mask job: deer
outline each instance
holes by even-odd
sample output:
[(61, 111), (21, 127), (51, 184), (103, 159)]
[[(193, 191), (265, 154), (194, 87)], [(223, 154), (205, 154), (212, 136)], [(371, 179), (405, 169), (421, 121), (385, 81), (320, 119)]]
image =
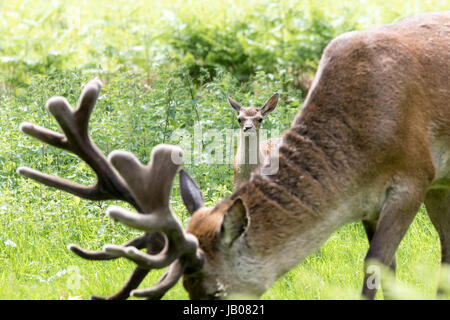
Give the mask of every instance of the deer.
[[(68, 248), (83, 258), (101, 260), (123, 257), (135, 262), (137, 267), (121, 291), (107, 298), (124, 298), (130, 295), (159, 300), (180, 278), (191, 299), (223, 299), (239, 293), (259, 297), (280, 277), (318, 249), (335, 230), (350, 222), (362, 221), (370, 244), (364, 260), (364, 279), (361, 296), (373, 300), (379, 288), (368, 281), (371, 276), (370, 268), (373, 264), (395, 269), (395, 252), (423, 202), (440, 238), (442, 264), (450, 264), (450, 65), (450, 11), (423, 14), (371, 29), (346, 33), (333, 39), (324, 50), (313, 83), (302, 108), (294, 119), (291, 128), (284, 132), (278, 154), (279, 168), (272, 176), (255, 173), (228, 197), (207, 208), (199, 187), (186, 171), (180, 168), (182, 150), (175, 146), (161, 145), (153, 149), (150, 163), (144, 167), (132, 154), (114, 150), (107, 159), (88, 137), (87, 126), (89, 115), (98, 95), (99, 82), (89, 83), (83, 91), (78, 108), (73, 112), (64, 98), (52, 98), (47, 104), (49, 111), (55, 116), (64, 134), (27, 123), (21, 125), (22, 131), (51, 145), (72, 151), (89, 164), (98, 176), (98, 182), (92, 187), (82, 186), (23, 167), (18, 168), (19, 173), (47, 185), (92, 200), (118, 199), (132, 203), (138, 213), (115, 207), (108, 208), (107, 213), (114, 220), (144, 232), (142, 236), (121, 245), (105, 245), (101, 251), (87, 251), (71, 244)], [(168, 201), (175, 173), (179, 172), (181, 198), (191, 216), (185, 231), (171, 210)], [(151, 269), (166, 267), (167, 271), (151, 289), (135, 289)]]
[(233, 166), (234, 172), (234, 189), (236, 189), (244, 182), (249, 180), (252, 172), (260, 172), (260, 169), (271, 155), (272, 150), (274, 150), (281, 141), (281, 138), (272, 139), (260, 142), (260, 130), (264, 117), (275, 110), (279, 96), (276, 92), (261, 108), (249, 107), (244, 108), (240, 104), (230, 97), (228, 97), (229, 104), (237, 113), (237, 119), (240, 127), (239, 134), (238, 144)]

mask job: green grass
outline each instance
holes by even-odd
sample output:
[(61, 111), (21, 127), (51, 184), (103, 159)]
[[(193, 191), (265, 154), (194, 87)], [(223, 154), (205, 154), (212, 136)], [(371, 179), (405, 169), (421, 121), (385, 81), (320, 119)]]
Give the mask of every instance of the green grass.
[[(0, 1), (0, 177), (0, 299), (63, 299), (113, 294), (127, 279), (135, 265), (122, 259), (104, 262), (84, 261), (65, 248), (72, 242), (88, 249), (100, 249), (105, 243), (122, 243), (138, 234), (104, 216), (105, 208), (114, 202), (101, 203), (86, 201), (24, 179), (16, 174), (17, 166), (24, 165), (86, 184), (92, 183), (94, 176), (87, 166), (68, 153), (45, 146), (18, 131), (21, 121), (29, 121), (58, 131), (57, 125), (45, 109), (45, 103), (52, 95), (63, 95), (75, 106), (83, 84), (98, 76), (105, 84), (90, 123), (90, 134), (106, 155), (116, 148), (134, 152), (142, 162), (147, 162), (152, 148), (159, 143), (174, 143), (170, 137), (176, 129), (185, 129), (191, 133), (194, 123), (200, 121), (204, 130), (237, 128), (234, 111), (226, 103), (227, 94), (246, 105), (260, 105), (277, 90), (282, 98), (276, 110), (264, 122), (264, 129), (287, 130), (302, 104), (302, 89), (297, 82), (297, 75), (314, 70), (324, 46), (333, 37), (348, 30), (366, 28), (420, 12), (449, 9), (448, 1), (392, 1), (388, 4), (380, 1), (349, 2), (339, 1), (281, 1), (274, 4), (268, 1), (210, 1), (206, 2), (186, 1), (90, 1)], [(363, 259), (369, 246), (361, 223), (352, 223), (336, 231), (320, 250), (276, 282), (262, 299), (357, 299), (362, 285)], [(440, 256), (438, 236), (422, 207), (397, 252), (398, 278), (409, 289), (406, 294), (399, 288), (398, 297), (435, 298)], [(232, 192), (232, 165), (197, 163), (185, 166), (201, 187), (209, 206)], [(173, 209), (185, 224), (188, 218), (175, 180), (171, 202)], [(189, 297), (178, 283), (164, 299), (185, 299)], [(156, 282), (163, 271), (155, 271), (150, 274), (140, 287), (146, 287)]]

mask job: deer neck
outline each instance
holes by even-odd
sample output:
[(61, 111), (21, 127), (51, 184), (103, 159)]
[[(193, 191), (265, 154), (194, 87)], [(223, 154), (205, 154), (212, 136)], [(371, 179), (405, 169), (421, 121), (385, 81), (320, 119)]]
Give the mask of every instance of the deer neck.
[(238, 164), (239, 166), (244, 167), (246, 166), (253, 167), (260, 165), (261, 161), (260, 148), (260, 134), (258, 129), (253, 135), (246, 135), (241, 129), (239, 137), (239, 143), (237, 152)]
[(239, 186), (243, 182), (249, 180), (251, 173), (256, 171), (261, 165), (262, 161), (260, 146), (260, 138), (259, 129), (254, 135), (245, 135), (241, 129), (239, 137), (239, 141), (236, 155), (235, 160), (235, 187)]
[[(232, 199), (240, 197), (246, 205), (250, 216), (248, 229), (239, 240), (243, 244), (236, 246), (240, 251), (241, 258), (238, 264), (244, 266), (241, 271), (245, 272), (244, 277), (264, 277), (254, 280), (269, 286), (281, 275), (289, 270), (318, 248), (336, 229), (349, 221), (349, 217), (340, 214), (342, 210), (341, 190), (345, 189), (346, 182), (341, 177), (347, 173), (346, 164), (339, 161), (331, 161), (325, 149), (303, 133), (301, 127), (295, 125), (283, 137), (283, 142), (279, 151), (279, 169), (277, 173), (271, 176), (264, 176), (260, 174), (253, 175), (250, 181), (244, 184), (232, 195)], [(256, 272), (256, 268), (261, 268), (264, 272)], [(252, 267), (247, 266), (253, 263)]]

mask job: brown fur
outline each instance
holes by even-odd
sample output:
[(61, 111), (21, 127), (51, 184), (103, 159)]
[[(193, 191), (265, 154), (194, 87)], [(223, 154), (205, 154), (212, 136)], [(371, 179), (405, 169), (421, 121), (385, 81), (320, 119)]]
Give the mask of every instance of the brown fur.
[[(287, 271), (322, 243), (332, 232), (348, 221), (362, 220), (378, 226), (367, 234), (372, 241), (366, 259), (366, 267), (374, 260), (386, 265), (395, 265), (394, 253), (423, 200), (431, 208), (430, 216), (438, 229), (442, 244), (443, 262), (450, 263), (450, 216), (445, 208), (449, 206), (450, 175), (441, 176), (443, 159), (450, 147), (450, 12), (421, 15), (395, 23), (364, 31), (345, 34), (332, 41), (324, 52), (317, 73), (302, 110), (295, 119), (290, 130), (284, 134), (279, 156), (280, 166), (278, 173), (272, 176), (253, 174), (251, 179), (235, 191), (232, 196), (212, 209), (203, 209), (193, 215), (188, 230), (200, 239), (200, 247), (206, 252), (207, 258), (204, 269), (195, 275), (185, 277), (185, 286), (193, 298), (210, 296), (215, 282), (223, 284), (222, 294), (236, 292), (251, 292), (259, 295), (280, 275)], [(221, 243), (221, 226), (231, 204), (240, 197), (246, 206), (249, 223), (239, 241), (228, 248)], [(245, 271), (240, 260), (245, 254), (249, 267), (267, 274), (266, 286), (260, 285), (260, 274), (248, 273), (256, 279), (239, 278), (239, 272)], [(362, 291), (367, 298), (374, 298), (377, 289), (368, 288), (366, 280)], [(297, 246), (296, 240), (309, 239), (302, 244), (308, 249)], [(276, 269), (273, 277), (268, 268)], [(286, 252), (280, 259), (279, 252)], [(432, 191), (435, 187), (444, 191)]]

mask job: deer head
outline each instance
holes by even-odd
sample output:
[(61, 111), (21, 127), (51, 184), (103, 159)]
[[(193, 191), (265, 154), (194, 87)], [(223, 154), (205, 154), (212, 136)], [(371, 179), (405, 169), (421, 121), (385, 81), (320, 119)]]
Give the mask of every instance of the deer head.
[(185, 171), (180, 170), (180, 190), (183, 201), (192, 217), (186, 231), (197, 237), (206, 259), (203, 268), (183, 277), (183, 284), (192, 299), (215, 299), (224, 298), (231, 292), (254, 296), (260, 296), (266, 288), (261, 288), (260, 284), (253, 282), (253, 278), (237, 277), (231, 274), (236, 270), (234, 265), (242, 252), (238, 239), (245, 231), (249, 222), (246, 208), (242, 199), (226, 200), (211, 208), (205, 208), (201, 192), (193, 180)]
[(244, 108), (238, 103), (230, 97), (228, 97), (229, 103), (237, 113), (237, 118), (241, 131), (245, 135), (251, 135), (259, 132), (260, 127), (264, 117), (270, 113), (275, 110), (278, 102), (278, 93), (275, 93), (263, 106), (259, 108), (251, 107)]
[[(205, 207), (202, 201), (201, 191), (182, 169), (180, 175), (180, 187), (183, 200), (192, 216), (186, 230), (197, 238), (205, 259), (204, 267), (183, 277), (183, 284), (192, 299), (245, 298), (257, 298), (267, 290), (279, 276), (286, 272), (301, 260), (321, 236), (306, 229), (312, 227), (320, 221), (313, 211), (290, 194), (282, 194), (283, 188), (261, 175), (253, 175), (250, 181), (244, 183), (228, 198), (211, 207)], [(310, 234), (299, 242), (295, 241), (297, 231), (304, 231)]]

